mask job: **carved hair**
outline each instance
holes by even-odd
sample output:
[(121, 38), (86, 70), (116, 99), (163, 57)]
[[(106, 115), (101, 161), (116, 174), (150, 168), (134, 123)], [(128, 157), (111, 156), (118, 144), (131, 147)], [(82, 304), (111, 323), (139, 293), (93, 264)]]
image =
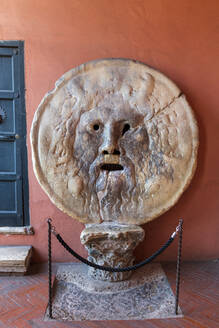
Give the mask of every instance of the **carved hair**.
[[(90, 171), (86, 164), (86, 153), (80, 158), (75, 158), (74, 151), (74, 146), (76, 133), (76, 129), (82, 115), (93, 108), (98, 106), (105, 97), (121, 97), (126, 100), (134, 111), (144, 115), (144, 121), (149, 137), (149, 151), (146, 153), (142, 153), (142, 157), (137, 166), (129, 159), (133, 166), (133, 176), (129, 176), (129, 182), (124, 190), (121, 190), (120, 197), (117, 197), (110, 210), (112, 212), (106, 216), (114, 218), (113, 212), (118, 213), (118, 210), (123, 211), (136, 211), (136, 213), (141, 212), (141, 205), (146, 195), (150, 196), (150, 189), (152, 182), (156, 182), (156, 177), (162, 175), (167, 179), (172, 179), (173, 172), (172, 168), (165, 159), (166, 155), (174, 154), (174, 149), (169, 142), (170, 122), (167, 112), (163, 115), (161, 120), (154, 115), (157, 110), (157, 104), (153, 95), (154, 89), (154, 80), (150, 74), (147, 74), (143, 77), (136, 76), (132, 82), (124, 80), (120, 84), (115, 78), (110, 87), (104, 89), (97, 85), (95, 90), (90, 87), (86, 79), (77, 78), (74, 82), (70, 81), (66, 86), (65, 90), (66, 94), (62, 104), (59, 105), (59, 118), (52, 132), (51, 143), (49, 149), (49, 153), (54, 157), (56, 165), (54, 174), (64, 176), (68, 179), (78, 176), (82, 179), (83, 183), (81, 190), (81, 198), (84, 203), (84, 210), (87, 215), (95, 216), (99, 214), (101, 205), (100, 205), (96, 191), (93, 187), (96, 183), (98, 175), (94, 169)], [(144, 184), (140, 183), (139, 178), (143, 181), (148, 182)], [(138, 90), (136, 87), (135, 81), (138, 81)], [(165, 119), (168, 124), (165, 125)]]

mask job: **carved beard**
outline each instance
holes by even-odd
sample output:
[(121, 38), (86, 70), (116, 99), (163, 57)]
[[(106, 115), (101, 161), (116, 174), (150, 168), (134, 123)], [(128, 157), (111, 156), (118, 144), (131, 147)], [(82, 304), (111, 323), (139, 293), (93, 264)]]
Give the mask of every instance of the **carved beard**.
[(101, 170), (101, 159), (99, 158), (95, 159), (88, 170), (88, 166), (80, 161), (80, 176), (83, 176), (84, 186), (83, 194), (86, 200), (87, 212), (100, 216), (101, 221), (117, 221), (118, 213), (121, 215), (127, 206), (133, 205), (136, 201), (135, 197), (136, 191), (136, 175), (134, 163), (129, 158), (124, 156), (121, 161), (124, 170), (113, 171)]
[(123, 194), (128, 196), (126, 198), (132, 194), (132, 190), (134, 189), (135, 185), (134, 181), (134, 177), (129, 174), (129, 170), (123, 168), (123, 171), (101, 171), (97, 179), (96, 184), (97, 196), (99, 201), (101, 218), (106, 221), (116, 220), (118, 214), (122, 209), (125, 203), (125, 200)]

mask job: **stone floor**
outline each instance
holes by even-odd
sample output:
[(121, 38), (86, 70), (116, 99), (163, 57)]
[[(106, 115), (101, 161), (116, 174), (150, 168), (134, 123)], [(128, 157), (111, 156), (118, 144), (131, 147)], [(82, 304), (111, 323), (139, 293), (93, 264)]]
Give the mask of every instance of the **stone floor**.
[[(32, 274), (22, 277), (0, 277), (0, 328), (28, 328), (32, 327), (37, 328), (63, 328), (67, 327), (84, 328), (167, 328), (215, 328), (219, 327), (219, 261), (210, 261), (206, 262), (195, 262), (183, 263), (182, 270), (182, 280), (180, 294), (180, 306), (184, 315), (184, 318), (158, 319), (147, 320), (109, 321), (88, 321), (62, 322), (55, 321), (45, 322), (44, 317), (47, 304), (47, 271), (45, 266), (32, 266), (33, 271)], [(165, 263), (163, 267), (173, 290), (175, 287), (175, 263)]]

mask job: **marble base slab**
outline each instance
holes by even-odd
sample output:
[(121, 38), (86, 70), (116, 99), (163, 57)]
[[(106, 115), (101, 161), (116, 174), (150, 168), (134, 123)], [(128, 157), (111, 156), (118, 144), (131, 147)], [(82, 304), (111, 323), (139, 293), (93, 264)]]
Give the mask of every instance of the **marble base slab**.
[(0, 246), (0, 275), (23, 275), (27, 273), (29, 265), (31, 260), (32, 252), (32, 246)]
[[(174, 312), (175, 304), (175, 298), (169, 284), (165, 274), (160, 264), (156, 263), (149, 264), (142, 268), (135, 271), (131, 277), (127, 281), (113, 282), (101, 281), (95, 280), (87, 276), (87, 265), (74, 263), (61, 265), (58, 268), (54, 285), (53, 312), (53, 319), (57, 320), (66, 321), (97, 320), (137, 320), (159, 318), (167, 318), (176, 317)], [(48, 308), (45, 316), (45, 320), (50, 320), (48, 314)], [(180, 309), (178, 317), (182, 317), (182, 313)]]

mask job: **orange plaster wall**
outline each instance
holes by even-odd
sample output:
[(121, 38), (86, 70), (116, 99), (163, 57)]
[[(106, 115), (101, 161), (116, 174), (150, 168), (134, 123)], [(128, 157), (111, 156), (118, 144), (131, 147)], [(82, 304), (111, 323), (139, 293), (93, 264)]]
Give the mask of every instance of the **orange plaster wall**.
[[(73, 67), (90, 60), (109, 57), (125, 57), (140, 60), (158, 69), (173, 79), (186, 95), (195, 112), (200, 130), (200, 147), (197, 172), (189, 188), (184, 194), (176, 206), (156, 220), (144, 226), (146, 233), (146, 240), (137, 250), (136, 254), (138, 259), (150, 254), (166, 240), (175, 227), (179, 217), (184, 217), (184, 241), (183, 258), (189, 260), (210, 259), (218, 257), (219, 251), (219, 198), (219, 151), (218, 147), (219, 133), (219, 99), (218, 95), (219, 47), (219, 0), (152, 0), (45, 0), (0, 0), (0, 40), (25, 40), (25, 61), (26, 103), (28, 135), (35, 110), (46, 92), (53, 89), (55, 81), (65, 72)], [(9, 245), (30, 244), (34, 246), (34, 261), (45, 261), (47, 252), (47, 230), (46, 217), (52, 217), (57, 228), (77, 252), (86, 255), (79, 238), (83, 225), (65, 215), (53, 205), (38, 184), (32, 170), (30, 143), (28, 138), (29, 183), (30, 195), (30, 211), (31, 223), (35, 231), (35, 236), (0, 236), (0, 244)], [(73, 259), (54, 241), (54, 261), (69, 261)], [(161, 260), (175, 260), (176, 243), (164, 253)]]

